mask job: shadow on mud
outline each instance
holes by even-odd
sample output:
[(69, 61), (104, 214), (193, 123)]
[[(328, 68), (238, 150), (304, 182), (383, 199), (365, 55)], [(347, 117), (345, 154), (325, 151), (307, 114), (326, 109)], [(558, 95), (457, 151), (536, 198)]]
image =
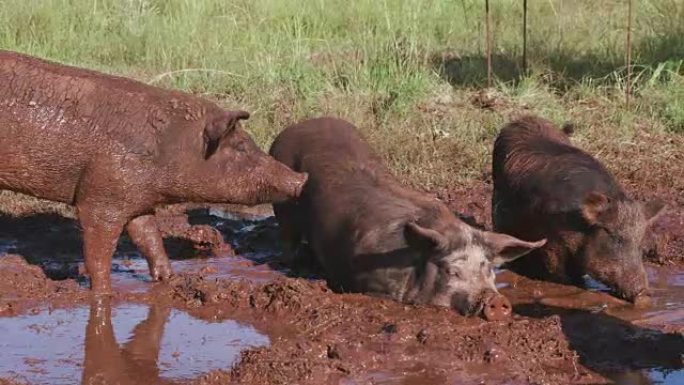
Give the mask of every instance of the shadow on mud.
[[(57, 280), (83, 278), (79, 272), (79, 263), (83, 261), (81, 231), (77, 221), (54, 214), (39, 214), (25, 217), (0, 216), (0, 253), (12, 253), (22, 255), (29, 263), (40, 266), (50, 279)], [(200, 209), (188, 211), (188, 223), (193, 226), (207, 225), (218, 229), (226, 242), (232, 246), (234, 253), (251, 261), (257, 265), (265, 265), (289, 277), (314, 278), (320, 276), (320, 270), (309, 263), (290, 266), (281, 262), (279, 256), (282, 252), (276, 219), (272, 216), (245, 218), (222, 212), (220, 216), (210, 214), (209, 210)], [(164, 237), (164, 244), (171, 260), (184, 260), (211, 256), (211, 252), (186, 239), (175, 237)], [(114, 258), (115, 263), (114, 272), (127, 267), (117, 262), (130, 258), (139, 260), (141, 256), (124, 231), (120, 238)]]
[[(77, 221), (57, 214), (48, 213), (21, 217), (16, 217), (0, 215), (0, 253), (12, 253), (22, 255), (29, 263), (40, 266), (48, 277), (53, 280), (76, 279), (80, 277), (78, 264), (83, 261), (82, 252), (82, 241), (81, 230)], [(181, 260), (209, 256), (208, 251), (186, 239), (171, 236), (164, 238), (164, 245), (171, 260)], [(140, 253), (124, 231), (119, 240), (114, 259), (140, 258)], [(211, 222), (210, 218), (196, 220), (200, 222)]]
[[(573, 349), (579, 354), (581, 363), (591, 369), (620, 384), (646, 385), (654, 383), (670, 383), (667, 378), (670, 374), (678, 376), (684, 368), (684, 335), (677, 333), (669, 333), (642, 327), (604, 313), (585, 310), (578, 310), (540, 304), (521, 304), (514, 306), (515, 313), (534, 318), (542, 318), (557, 314), (561, 319), (563, 331)], [(654, 377), (662, 377), (665, 381), (655, 382)]]
[(218, 221), (216, 217), (198, 216), (190, 224), (194, 224), (213, 218), (212, 226), (216, 227), (226, 238), (233, 248), (236, 254), (248, 259), (258, 265), (265, 265), (272, 269), (280, 272), (288, 277), (295, 278), (318, 279), (323, 276), (322, 269), (305, 245), (298, 250), (296, 263), (292, 264), (285, 263), (280, 257), (283, 253), (277, 220), (274, 216), (270, 216), (251, 219), (240, 218), (231, 216), (222, 218)]

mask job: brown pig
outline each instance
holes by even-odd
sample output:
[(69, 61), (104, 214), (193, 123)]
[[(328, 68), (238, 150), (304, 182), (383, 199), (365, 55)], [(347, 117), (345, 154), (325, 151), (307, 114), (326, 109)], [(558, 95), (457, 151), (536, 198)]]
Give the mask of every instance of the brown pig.
[(648, 283), (642, 260), (641, 243), (648, 225), (663, 211), (664, 205), (659, 201), (640, 203), (629, 198), (621, 186), (599, 161), (571, 144), (568, 136), (547, 120), (532, 116), (525, 116), (506, 125), (497, 137), (493, 152), (493, 176), (494, 188), (492, 206), (494, 228), (527, 240), (543, 237), (549, 240), (544, 247), (512, 263), (513, 269), (528, 276), (565, 283), (582, 284), (584, 275), (588, 274), (611, 288), (622, 298), (634, 301), (647, 292)]
[(295, 173), (260, 150), (239, 124), (250, 115), (245, 111), (225, 111), (213, 103), (185, 93), (158, 88), (128, 79), (58, 64), (14, 52), (0, 51), (0, 188), (74, 205), (83, 231), (85, 263), (94, 292), (110, 292), (111, 258), (118, 239), (124, 227), (147, 259), (153, 279), (164, 279), (172, 273), (152, 211), (159, 204), (190, 201), (222, 203), (255, 204), (280, 200), (299, 195), (307, 175)]
[(496, 289), (493, 267), (516, 258), (543, 245), (545, 241), (525, 242), (507, 235), (481, 231), (461, 221), (437, 199), (402, 186), (364, 140), (353, 125), (345, 121), (332, 118), (311, 119), (289, 127), (277, 137), (270, 150), (272, 156), (297, 171), (308, 173), (309, 178), (300, 197), (287, 202), (275, 204), (274, 209), (287, 248), (292, 252), (303, 239), (308, 243), (310, 249), (323, 267), (330, 286), (337, 291), (360, 292), (410, 303), (423, 303), (448, 307), (467, 315), (482, 314), (488, 319), (501, 319), (510, 316), (512, 306)]

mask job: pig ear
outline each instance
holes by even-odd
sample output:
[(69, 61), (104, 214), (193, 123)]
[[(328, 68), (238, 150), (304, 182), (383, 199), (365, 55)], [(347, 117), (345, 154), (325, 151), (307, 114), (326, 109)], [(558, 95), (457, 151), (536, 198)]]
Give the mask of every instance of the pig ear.
[(488, 247), (490, 247), (492, 252), (490, 260), (495, 266), (499, 266), (503, 264), (514, 260), (525, 255), (535, 249), (537, 249), (545, 245), (547, 241), (544, 239), (534, 242), (527, 242), (506, 234), (490, 232), (483, 232), (484, 240)]
[(226, 111), (207, 125), (204, 131), (204, 158), (207, 159), (214, 153), (218, 147), (220, 139), (227, 133), (234, 130), (240, 120), (248, 119), (250, 115), (247, 111), (239, 110), (234, 111)]
[(585, 199), (582, 205), (581, 210), (582, 216), (589, 225), (594, 225), (599, 223), (601, 216), (608, 210), (610, 202), (609, 198), (605, 195), (601, 193), (597, 192), (591, 192)]
[(448, 245), (447, 239), (438, 231), (420, 226), (414, 222), (410, 222), (405, 225), (404, 234), (407, 242), (409, 246), (421, 249), (446, 249)]
[(644, 203), (642, 207), (643, 212), (649, 224), (655, 222), (659, 216), (663, 214), (665, 210), (666, 206), (665, 202), (659, 199), (657, 199)]

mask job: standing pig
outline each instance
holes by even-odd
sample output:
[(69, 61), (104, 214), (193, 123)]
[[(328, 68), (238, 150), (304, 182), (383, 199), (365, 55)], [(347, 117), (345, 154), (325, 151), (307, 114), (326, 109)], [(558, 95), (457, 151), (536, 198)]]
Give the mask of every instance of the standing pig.
[(6, 189), (76, 206), (78, 218), (83, 230), (85, 262), (93, 290), (98, 293), (110, 292), (111, 257), (124, 227), (147, 259), (153, 279), (165, 279), (172, 273), (152, 211), (158, 204), (188, 201), (254, 204), (298, 196), (307, 176), (295, 173), (261, 151), (241, 128), (239, 122), (250, 117), (245, 111), (226, 111), (211, 102), (180, 92), (153, 87), (136, 81), (49, 62), (13, 52), (0, 51), (0, 189)]
[(329, 285), (338, 291), (361, 292), (411, 303), (425, 303), (453, 308), (467, 315), (483, 313), (486, 319), (503, 319), (511, 314), (511, 305), (496, 289), (493, 267), (516, 258), (543, 245), (545, 241), (525, 242), (507, 235), (477, 230), (461, 221), (438, 200), (402, 186), (393, 176), (350, 123), (335, 118), (318, 118), (288, 127), (277, 137), (269, 152), (272, 156), (297, 171), (307, 173), (309, 177), (300, 198), (274, 205), (274, 210), (282, 230), (283, 239), (290, 252), (303, 240), (307, 241), (311, 250), (325, 270)]
[(600, 162), (585, 152), (573, 146), (567, 136), (548, 121), (537, 117), (526, 116), (505, 126), (496, 140), (493, 152), (493, 174), (494, 190), (492, 203), (493, 221), (495, 229), (529, 240), (543, 237), (549, 239), (545, 247), (511, 264), (512, 269), (533, 277), (567, 283), (579, 284), (583, 282), (583, 275), (588, 274), (610, 287), (621, 297), (633, 302), (648, 290), (648, 281), (643, 265), (640, 245), (648, 225), (663, 211), (664, 205), (658, 201), (643, 204), (630, 199), (613, 177)]

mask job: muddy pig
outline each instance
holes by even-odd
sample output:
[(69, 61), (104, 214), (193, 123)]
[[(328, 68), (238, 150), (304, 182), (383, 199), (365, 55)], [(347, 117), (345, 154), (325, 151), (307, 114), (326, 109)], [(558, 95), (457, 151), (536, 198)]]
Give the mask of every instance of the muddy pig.
[(558, 129), (550, 122), (539, 117), (525, 116), (504, 126), (493, 145), (493, 179), (494, 187), (492, 206), (494, 228), (527, 240), (543, 237), (549, 240), (544, 247), (512, 263), (512, 269), (531, 277), (578, 285), (583, 283), (583, 275), (588, 274), (613, 289), (617, 295), (630, 301), (647, 301), (648, 280), (643, 265), (640, 245), (648, 225), (664, 210), (664, 204), (658, 200), (643, 204), (632, 200), (605, 167), (595, 158), (571, 144), (569, 134)]
[(213, 103), (185, 93), (153, 87), (136, 81), (54, 63), (14, 52), (0, 51), (0, 188), (74, 205), (82, 228), (85, 263), (95, 293), (110, 292), (111, 258), (121, 232), (125, 229), (146, 258), (154, 279), (165, 279), (172, 273), (152, 211), (159, 204), (189, 201), (223, 203), (256, 204), (298, 196), (307, 175), (295, 173), (260, 150), (239, 124), (250, 116), (247, 112), (223, 110)]
[(307, 173), (309, 177), (300, 198), (273, 205), (285, 245), (291, 255), (302, 239), (307, 242), (310, 250), (323, 268), (330, 286), (336, 291), (359, 292), (388, 298), (409, 303), (430, 304), (452, 308), (466, 315), (480, 314), (491, 320), (506, 318), (511, 314), (511, 304), (496, 289), (493, 267), (516, 258), (544, 244), (545, 240), (526, 242), (507, 235), (477, 230), (458, 219), (444, 204), (426, 194), (417, 192), (401, 185), (350, 123), (334, 118), (317, 118), (288, 127), (275, 140), (270, 150), (272, 156), (297, 171)]

